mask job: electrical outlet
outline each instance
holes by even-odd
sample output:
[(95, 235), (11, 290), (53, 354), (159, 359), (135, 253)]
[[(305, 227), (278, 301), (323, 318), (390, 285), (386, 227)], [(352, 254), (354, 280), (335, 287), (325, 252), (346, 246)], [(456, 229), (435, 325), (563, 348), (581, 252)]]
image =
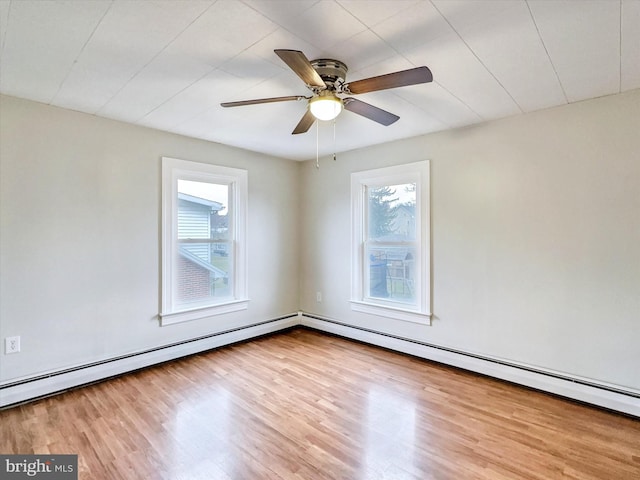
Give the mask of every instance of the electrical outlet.
[(11, 337), (6, 337), (5, 340), (5, 354), (9, 354), (16, 353), (20, 352), (20, 336), (15, 336)]
[(321, 292), (317, 292), (316, 295), (316, 299), (318, 303), (321, 303), (322, 301), (322, 294)]

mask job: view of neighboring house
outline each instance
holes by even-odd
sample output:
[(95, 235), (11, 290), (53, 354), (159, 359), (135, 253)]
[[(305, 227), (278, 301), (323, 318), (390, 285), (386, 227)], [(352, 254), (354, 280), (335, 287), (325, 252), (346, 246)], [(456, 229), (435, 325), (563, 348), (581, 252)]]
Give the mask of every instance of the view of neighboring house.
[(218, 202), (178, 192), (178, 219), (179, 259), (178, 267), (177, 292), (178, 298), (181, 303), (196, 302), (216, 295), (216, 290), (222, 288), (227, 284), (228, 274), (228, 268), (221, 268), (228, 264), (228, 243), (221, 240), (225, 237), (227, 226), (226, 215), (219, 214), (225, 207)]

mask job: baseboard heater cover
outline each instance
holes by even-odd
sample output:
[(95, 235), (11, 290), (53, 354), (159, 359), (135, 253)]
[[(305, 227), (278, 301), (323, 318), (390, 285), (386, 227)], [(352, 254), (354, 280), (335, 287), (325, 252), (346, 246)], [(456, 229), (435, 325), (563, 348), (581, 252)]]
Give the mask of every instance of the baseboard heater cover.
[(597, 406), (640, 418), (640, 392), (569, 376), (554, 372), (541, 370), (534, 367), (512, 363), (468, 353), (351, 325), (332, 319), (303, 312), (301, 316), (301, 325), (306, 327), (356, 340), (471, 371), (567, 398)]
[(5, 383), (0, 386), (0, 408), (5, 408), (157, 364), (301, 325), (316, 330), (334, 334), (482, 374), (640, 418), (640, 393), (614, 386), (602, 385), (576, 378), (476, 355), (343, 323), (336, 320), (304, 312), (300, 312), (281, 317), (131, 354)]
[(279, 331), (299, 325), (300, 321), (299, 312), (277, 318), (235, 328), (143, 351), (120, 356), (92, 363), (50, 372), (36, 376), (13, 381), (0, 385), (0, 409), (54, 394), (136, 370), (179, 358)]

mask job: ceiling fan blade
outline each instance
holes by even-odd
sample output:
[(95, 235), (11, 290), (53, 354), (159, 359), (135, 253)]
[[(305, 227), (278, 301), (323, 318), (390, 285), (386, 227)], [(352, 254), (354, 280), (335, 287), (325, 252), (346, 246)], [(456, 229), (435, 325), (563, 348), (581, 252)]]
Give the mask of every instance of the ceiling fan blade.
[(430, 82), (433, 81), (433, 76), (429, 68), (425, 66), (415, 68), (396, 72), (379, 76), (359, 80), (345, 85), (345, 91), (354, 94), (368, 93), (369, 92)]
[(295, 50), (279, 49), (273, 50), (303, 81), (307, 85), (322, 88), (327, 87), (318, 73), (313, 67), (303, 52)]
[(397, 121), (400, 117), (387, 111), (353, 98), (349, 97), (343, 100), (345, 109), (354, 113), (358, 114), (385, 126), (388, 126)]
[(219, 104), (223, 107), (232, 107), (250, 105), (288, 101), (305, 99), (308, 97), (300, 96), (286, 96), (282, 97), (276, 97), (259, 99), (239, 101), (230, 102), (226, 102)]
[(297, 134), (306, 133), (313, 124), (315, 122), (315, 118), (311, 112), (308, 109), (300, 121), (291, 134)]

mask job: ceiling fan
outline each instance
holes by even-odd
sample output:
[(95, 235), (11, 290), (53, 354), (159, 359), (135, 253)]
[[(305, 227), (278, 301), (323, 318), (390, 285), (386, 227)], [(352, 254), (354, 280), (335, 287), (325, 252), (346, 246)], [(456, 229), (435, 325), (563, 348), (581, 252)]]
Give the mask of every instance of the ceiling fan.
[(399, 119), (397, 115), (349, 96), (343, 97), (338, 95), (353, 95), (430, 82), (434, 79), (428, 67), (423, 66), (346, 83), (347, 66), (339, 60), (327, 59), (308, 60), (304, 53), (296, 50), (278, 49), (274, 51), (303, 81), (312, 92), (312, 96), (287, 96), (221, 103), (221, 107), (231, 107), (298, 100), (308, 100), (307, 110), (291, 134), (306, 133), (316, 120), (331, 120), (337, 117), (343, 109), (353, 112), (385, 126), (390, 125)]

